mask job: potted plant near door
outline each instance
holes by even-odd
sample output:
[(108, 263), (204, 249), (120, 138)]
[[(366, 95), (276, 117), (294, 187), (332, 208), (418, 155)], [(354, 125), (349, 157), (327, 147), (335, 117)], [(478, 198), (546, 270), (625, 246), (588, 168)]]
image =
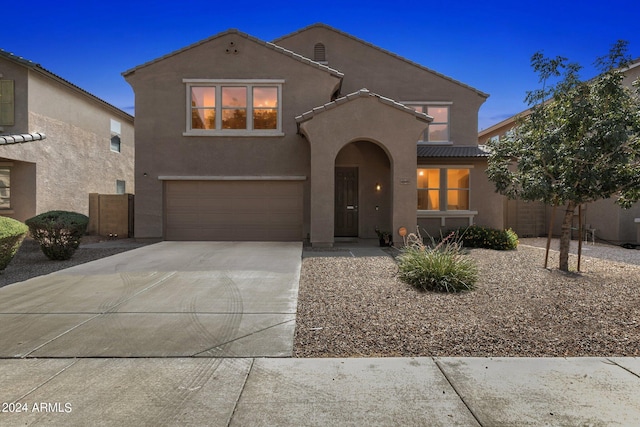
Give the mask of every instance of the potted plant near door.
[(376, 227), (375, 231), (379, 239), (379, 243), (380, 247), (387, 247), (392, 246), (393, 242), (392, 235), (390, 232), (386, 231), (382, 231), (378, 228)]

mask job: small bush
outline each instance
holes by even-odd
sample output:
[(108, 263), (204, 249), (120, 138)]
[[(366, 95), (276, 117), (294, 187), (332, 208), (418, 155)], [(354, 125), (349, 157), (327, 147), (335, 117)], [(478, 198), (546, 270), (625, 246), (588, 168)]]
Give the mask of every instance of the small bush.
[(89, 222), (89, 218), (83, 214), (65, 211), (49, 211), (29, 219), (25, 222), (29, 229), (31, 235), (39, 244), (42, 251), (49, 259), (56, 260), (66, 260), (71, 258), (75, 251), (79, 246), (81, 238), (85, 233)]
[(28, 229), (26, 225), (16, 220), (6, 217), (0, 217), (0, 270), (4, 270), (11, 261), (15, 254), (18, 250), (27, 233)]
[(465, 247), (480, 248), (499, 250), (512, 250), (516, 249), (519, 243), (517, 234), (512, 229), (500, 230), (479, 226), (469, 226), (471, 227), (462, 228), (455, 230), (460, 239)]
[(472, 290), (478, 277), (477, 267), (473, 260), (463, 254), (459, 242), (449, 240), (454, 236), (453, 232), (439, 244), (433, 248), (428, 247), (423, 244), (421, 238), (410, 246), (405, 246), (397, 259), (400, 279), (422, 290), (451, 293)]

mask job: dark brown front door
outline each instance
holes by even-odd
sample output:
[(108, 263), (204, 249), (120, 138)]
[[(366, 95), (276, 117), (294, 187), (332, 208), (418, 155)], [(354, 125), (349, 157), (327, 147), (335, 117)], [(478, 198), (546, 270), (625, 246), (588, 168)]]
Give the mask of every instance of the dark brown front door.
[(335, 237), (358, 237), (358, 167), (335, 167)]

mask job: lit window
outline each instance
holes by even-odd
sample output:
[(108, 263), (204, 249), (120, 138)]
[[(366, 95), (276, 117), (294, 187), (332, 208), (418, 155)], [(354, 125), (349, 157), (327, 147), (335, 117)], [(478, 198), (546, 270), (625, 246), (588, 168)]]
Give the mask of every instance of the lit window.
[(439, 210), (440, 204), (440, 169), (418, 169), (417, 179), (418, 197), (418, 210)]
[(255, 80), (245, 84), (237, 82), (208, 80), (187, 80), (189, 109), (186, 135), (236, 135), (241, 136), (264, 135), (281, 135), (281, 81), (265, 81)]
[(253, 119), (254, 129), (277, 129), (277, 119), (278, 115), (277, 106), (277, 88), (273, 87), (253, 87)]
[(247, 129), (247, 87), (222, 87), (222, 129)]
[(447, 169), (447, 210), (469, 210), (469, 169)]
[(461, 210), (469, 210), (470, 188), (469, 176), (470, 174), (470, 169), (454, 168), (422, 168), (417, 170), (417, 210), (444, 210), (448, 211)]
[(10, 167), (0, 167), (0, 210), (5, 210), (11, 208), (11, 199), (10, 195), (11, 183), (10, 179), (11, 171)]
[(433, 117), (433, 121), (429, 125), (419, 142), (442, 143), (450, 143), (450, 125), (449, 120), (450, 108), (446, 105), (422, 105), (407, 103), (405, 104), (416, 111), (421, 112)]
[(215, 129), (216, 118), (215, 87), (191, 87), (191, 103), (192, 113), (191, 118), (192, 122), (191, 127), (193, 129)]
[(117, 152), (121, 152), (121, 124), (115, 120), (111, 120), (110, 123), (111, 134), (110, 143), (110, 147), (111, 151)]

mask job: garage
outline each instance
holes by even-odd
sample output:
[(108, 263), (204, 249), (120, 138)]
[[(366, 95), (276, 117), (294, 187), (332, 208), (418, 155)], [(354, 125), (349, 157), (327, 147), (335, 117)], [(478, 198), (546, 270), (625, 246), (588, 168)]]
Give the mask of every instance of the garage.
[(201, 240), (222, 241), (299, 241), (303, 239), (303, 181), (299, 179), (266, 180), (262, 179), (253, 180), (247, 179), (233, 180), (227, 178), (219, 180), (164, 180), (164, 240), (201, 241)]

